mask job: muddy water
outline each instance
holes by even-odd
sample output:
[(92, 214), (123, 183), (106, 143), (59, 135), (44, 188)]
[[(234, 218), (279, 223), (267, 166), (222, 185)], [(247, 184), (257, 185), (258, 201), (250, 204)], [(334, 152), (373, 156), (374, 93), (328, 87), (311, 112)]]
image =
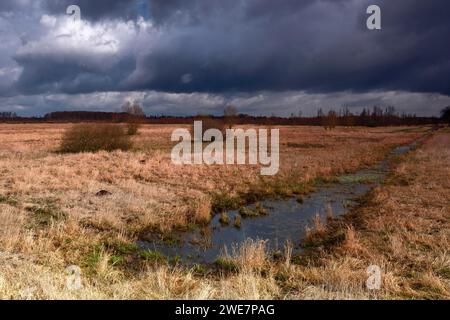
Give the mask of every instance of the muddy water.
[(187, 263), (212, 263), (224, 252), (233, 253), (233, 249), (248, 239), (259, 240), (266, 240), (268, 251), (282, 250), (286, 241), (292, 242), (294, 252), (300, 250), (300, 241), (305, 237), (307, 228), (313, 228), (313, 222), (317, 215), (325, 224), (330, 211), (335, 218), (344, 214), (357, 204), (357, 200), (367, 193), (384, 179), (389, 169), (389, 161), (392, 157), (406, 153), (416, 145), (412, 144), (395, 148), (386, 159), (370, 169), (361, 170), (355, 173), (338, 177), (338, 181), (333, 183), (325, 183), (317, 187), (316, 191), (304, 197), (302, 203), (297, 202), (297, 198), (278, 200), (267, 200), (259, 203), (268, 211), (266, 215), (250, 218), (242, 218), (240, 228), (235, 227), (234, 220), (239, 211), (231, 211), (227, 212), (230, 222), (227, 226), (220, 223), (220, 215), (216, 215), (208, 226), (190, 231), (177, 233), (172, 241), (142, 241), (138, 243), (141, 248), (159, 252), (168, 257), (177, 257)]

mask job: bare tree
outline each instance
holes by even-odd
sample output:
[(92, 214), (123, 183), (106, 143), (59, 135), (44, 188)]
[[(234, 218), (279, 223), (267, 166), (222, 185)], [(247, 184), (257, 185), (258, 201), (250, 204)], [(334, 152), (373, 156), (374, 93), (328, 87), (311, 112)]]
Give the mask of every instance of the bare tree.
[(229, 105), (225, 107), (224, 112), (225, 122), (227, 126), (231, 129), (233, 126), (235, 122), (235, 118), (237, 117), (238, 113), (237, 109), (236, 107), (232, 105)]
[(121, 107), (122, 111), (122, 112), (127, 113), (131, 115), (138, 116), (144, 116), (145, 114), (141, 106), (136, 101), (132, 102), (128, 101)]
[(321, 118), (322, 120), (322, 124), (325, 128), (327, 130), (331, 130), (335, 128), (337, 124), (338, 120), (338, 114), (333, 109), (329, 111), (327, 115)]
[(141, 106), (136, 101), (132, 102), (128, 101), (122, 106), (122, 111), (125, 113), (129, 114), (129, 116), (127, 120), (127, 131), (128, 135), (137, 135), (139, 130), (140, 129), (143, 117), (145, 117), (145, 114)]
[(229, 105), (225, 107), (224, 111), (224, 115), (227, 116), (236, 116), (238, 112), (236, 107), (232, 105)]

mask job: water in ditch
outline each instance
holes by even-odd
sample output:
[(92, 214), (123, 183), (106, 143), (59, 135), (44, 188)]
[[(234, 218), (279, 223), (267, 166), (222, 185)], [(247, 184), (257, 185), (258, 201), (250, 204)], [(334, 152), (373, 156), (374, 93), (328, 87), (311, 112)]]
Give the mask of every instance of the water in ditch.
[[(389, 169), (389, 162), (392, 157), (407, 153), (416, 145), (412, 144), (395, 148), (386, 159), (369, 169), (361, 170), (355, 173), (338, 177), (337, 182), (320, 184), (315, 191), (304, 197), (302, 203), (295, 197), (287, 199), (260, 201), (267, 214), (251, 218), (242, 218), (239, 229), (234, 224), (235, 217), (239, 214), (238, 209), (227, 212), (230, 222), (226, 225), (221, 223), (219, 214), (215, 215), (210, 224), (204, 227), (176, 234), (176, 241), (162, 241), (158, 240), (144, 241), (139, 241), (138, 245), (143, 249), (158, 252), (168, 257), (176, 257), (187, 263), (212, 263), (222, 254), (226, 252), (230, 253), (241, 244), (249, 239), (258, 240), (265, 240), (268, 251), (282, 250), (287, 241), (294, 245), (293, 252), (300, 250), (300, 242), (306, 235), (306, 230), (313, 227), (313, 222), (316, 216), (325, 224), (330, 213), (335, 217), (345, 214), (350, 209), (357, 204), (357, 200), (366, 194), (384, 179)], [(254, 205), (247, 207), (253, 209)]]

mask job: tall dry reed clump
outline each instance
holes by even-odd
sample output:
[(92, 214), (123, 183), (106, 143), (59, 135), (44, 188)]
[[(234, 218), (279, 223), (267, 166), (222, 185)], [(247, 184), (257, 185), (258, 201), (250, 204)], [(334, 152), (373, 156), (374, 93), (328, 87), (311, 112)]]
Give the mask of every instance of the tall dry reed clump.
[(79, 124), (67, 129), (61, 140), (60, 151), (64, 153), (97, 152), (98, 151), (129, 150), (132, 146), (132, 144), (129, 136), (121, 125), (111, 124)]
[(135, 121), (131, 121), (127, 123), (127, 134), (130, 136), (137, 135), (141, 126), (141, 124)]
[(138, 116), (130, 115), (128, 120), (127, 121), (126, 126), (126, 130), (128, 135), (133, 136), (138, 134), (144, 120), (143, 118)]

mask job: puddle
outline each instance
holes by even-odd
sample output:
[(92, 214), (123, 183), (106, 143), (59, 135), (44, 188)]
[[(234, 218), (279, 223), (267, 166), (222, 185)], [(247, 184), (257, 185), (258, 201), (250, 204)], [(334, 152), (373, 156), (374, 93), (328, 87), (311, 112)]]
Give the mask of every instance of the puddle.
[[(313, 228), (313, 221), (317, 214), (325, 225), (330, 210), (335, 218), (344, 214), (356, 204), (358, 199), (367, 193), (384, 179), (389, 169), (389, 161), (392, 157), (407, 153), (416, 146), (417, 142), (412, 144), (395, 148), (386, 159), (369, 169), (361, 170), (355, 173), (338, 177), (338, 182), (319, 185), (316, 190), (303, 198), (303, 202), (299, 203), (296, 198), (292, 198), (280, 200), (268, 200), (259, 202), (268, 213), (261, 216), (241, 219), (240, 228), (235, 227), (234, 222), (239, 210), (226, 212), (229, 218), (229, 225), (224, 225), (220, 220), (220, 214), (215, 215), (209, 225), (203, 228), (175, 234), (177, 241), (166, 242), (156, 241), (141, 241), (137, 244), (143, 249), (157, 251), (168, 257), (177, 257), (187, 264), (202, 263), (212, 263), (224, 252), (232, 253), (234, 248), (249, 239), (267, 241), (267, 247), (269, 251), (283, 250), (286, 240), (294, 245), (294, 253), (300, 250), (299, 244), (306, 235), (307, 228)], [(246, 208), (255, 209), (255, 204)]]

